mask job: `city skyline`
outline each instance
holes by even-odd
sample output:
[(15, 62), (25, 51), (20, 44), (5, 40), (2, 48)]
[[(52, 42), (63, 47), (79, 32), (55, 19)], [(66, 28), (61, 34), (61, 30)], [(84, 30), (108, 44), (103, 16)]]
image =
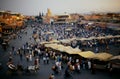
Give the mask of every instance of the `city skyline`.
[(58, 14), (66, 12), (67, 13), (87, 13), (98, 12), (96, 13), (101, 12), (120, 12), (120, 4), (119, 6), (120, 0), (90, 0), (92, 1), (88, 0), (8, 0), (10, 1), (6, 0), (1, 0), (0, 6), (0, 10), (9, 10), (13, 12), (17, 12), (21, 13), (25, 15), (37, 15), (40, 13), (38, 12), (43, 12), (45, 14), (47, 12), (47, 8), (49, 8), (52, 12), (54, 14)]

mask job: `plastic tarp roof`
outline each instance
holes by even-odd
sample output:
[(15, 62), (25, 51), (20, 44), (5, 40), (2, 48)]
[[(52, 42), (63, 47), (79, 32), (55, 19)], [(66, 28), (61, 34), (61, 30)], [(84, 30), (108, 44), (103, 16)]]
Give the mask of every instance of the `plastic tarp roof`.
[(45, 44), (45, 47), (49, 47), (56, 50), (63, 52), (65, 52), (69, 54), (77, 54), (81, 52), (81, 50), (77, 48), (75, 48), (75, 49), (70, 46), (66, 46), (58, 44)]
[(96, 59), (103, 61), (107, 61), (114, 55), (107, 53), (103, 53), (105, 52), (102, 53), (98, 53), (92, 56), (94, 57), (91, 58)]
[(111, 60), (115, 60), (116, 59), (120, 60), (120, 55), (116, 55), (118, 56), (114, 56), (109, 59)]
[(86, 51), (79, 53), (79, 55), (85, 58), (91, 58), (96, 54), (94, 52), (90, 51)]

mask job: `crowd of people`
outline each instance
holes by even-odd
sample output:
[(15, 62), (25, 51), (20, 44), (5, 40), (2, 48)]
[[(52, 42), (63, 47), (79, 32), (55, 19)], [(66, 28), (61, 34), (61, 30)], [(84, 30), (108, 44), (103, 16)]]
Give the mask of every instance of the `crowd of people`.
[[(36, 44), (31, 44), (27, 43), (22, 47), (24, 48), (20, 48), (16, 51), (14, 46), (12, 47), (9, 57), (7, 65), (10, 71), (18, 71), (16, 70), (27, 73), (30, 72), (32, 71), (30, 70), (34, 70), (36, 72), (40, 69), (40, 65), (41, 63), (49, 65), (50, 62), (51, 64), (50, 60), (54, 61), (54, 64), (51, 69), (53, 72), (53, 74), (61, 74), (65, 68), (64, 74), (65, 72), (65, 77), (67, 77), (72, 76), (69, 74), (72, 74), (74, 72), (81, 73), (81, 68), (84, 69), (88, 69), (88, 70), (92, 69), (92, 73), (95, 73), (94, 66), (92, 62), (90, 61), (92, 60), (83, 60), (80, 58), (70, 56), (66, 54), (62, 54), (61, 52), (57, 51), (44, 47), (44, 45)], [(18, 63), (14, 63), (14, 56), (18, 56), (19, 57)], [(29, 63), (25, 68), (24, 64), (20, 63), (19, 63), (20, 61), (24, 61), (24, 59), (26, 59), (25, 63)], [(63, 65), (66, 64), (66, 66)]]
[[(51, 60), (54, 61), (54, 64), (51, 69), (53, 72), (50, 76), (50, 78), (48, 79), (55, 79), (54, 73), (55, 74), (59, 74), (63, 72), (64, 69), (65, 78), (66, 77), (71, 76), (71, 74), (76, 73), (74, 72), (81, 73), (81, 68), (91, 70), (91, 73), (95, 74), (95, 65), (93, 61), (88, 59), (86, 59), (79, 57), (75, 56), (71, 56), (67, 54), (62, 53), (59, 51), (53, 50), (49, 48), (46, 48), (43, 43), (42, 45), (40, 42), (54, 40), (52, 39), (60, 40), (74, 38), (80, 38), (84, 37), (86, 38), (94, 36), (96, 37), (101, 36), (110, 35), (108, 34), (112, 35), (112, 34), (104, 29), (99, 28), (101, 27), (95, 26), (94, 28), (92, 27), (91, 29), (87, 29), (85, 28), (89, 25), (86, 24), (82, 25), (73, 25), (69, 26), (63, 25), (42, 25), (38, 23), (34, 22), (31, 24), (29, 24), (31, 29), (32, 29), (33, 33), (30, 37), (28, 37), (29, 39), (26, 43), (21, 46), (22, 47), (17, 48), (14, 46), (11, 47), (11, 50), (9, 56), (7, 65), (10, 70), (14, 71), (18, 70), (23, 71), (25, 70), (25, 72), (30, 72), (30, 70), (34, 70), (36, 72), (39, 70), (40, 66), (41, 63), (50, 65), (49, 64)], [(109, 39), (111, 40), (102, 40), (107, 43), (103, 43), (107, 45), (105, 46), (108, 47), (108, 42), (110, 45), (111, 41), (113, 43), (115, 42), (114, 39)], [(99, 51), (98, 46), (99, 48), (98, 43), (100, 43), (96, 40), (92, 40), (96, 43), (95, 45), (96, 47), (95, 52), (98, 53)], [(19, 59), (18, 63), (14, 63), (14, 56), (19, 56)], [(25, 58), (27, 60), (24, 62), (29, 63), (26, 67), (21, 63), (19, 61), (24, 61)], [(15, 39), (22, 39), (22, 37), (20, 34), (20, 33), (24, 33), (20, 31), (18, 34), (18, 38)], [(90, 46), (91, 41), (86, 41), (89, 43), (87, 43), (91, 48), (91, 44)], [(37, 40), (35, 39), (39, 39), (39, 43), (35, 41)], [(29, 40), (34, 40), (34, 42), (29, 42)], [(27, 32), (25, 31), (24, 32), (27, 36)], [(38, 36), (33, 36), (36, 35)], [(82, 51), (84, 51), (83, 49)], [(65, 67), (64, 65), (65, 63)], [(67, 30), (68, 29), (70, 30)], [(87, 48), (87, 45), (86, 46)]]

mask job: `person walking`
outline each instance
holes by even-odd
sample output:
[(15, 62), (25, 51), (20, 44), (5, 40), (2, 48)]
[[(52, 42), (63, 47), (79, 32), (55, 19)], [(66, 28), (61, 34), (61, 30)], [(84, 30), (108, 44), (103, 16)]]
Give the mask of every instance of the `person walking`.
[(91, 63), (88, 59), (88, 69), (91, 69)]
[(95, 67), (96, 65), (92, 62), (91, 66), (91, 70), (92, 74), (95, 74)]
[(23, 57), (22, 53), (20, 53), (20, 59), (22, 62), (22, 57)]
[(32, 61), (32, 54), (29, 55), (29, 60)]
[(46, 59), (46, 63), (49, 64), (49, 57), (47, 55)]
[(54, 74), (51, 74), (49, 78), (50, 79), (55, 79), (55, 78)]
[(29, 55), (27, 53), (26, 58), (27, 63), (29, 60)]
[(44, 65), (46, 62), (46, 57), (44, 55), (43, 60)]

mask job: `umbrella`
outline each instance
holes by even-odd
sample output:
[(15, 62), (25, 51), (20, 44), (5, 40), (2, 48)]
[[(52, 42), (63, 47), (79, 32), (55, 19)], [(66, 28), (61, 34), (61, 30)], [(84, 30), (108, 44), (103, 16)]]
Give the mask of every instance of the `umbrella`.
[(47, 42), (43, 41), (44, 42), (40, 42), (40, 44), (49, 44), (51, 42)]
[(35, 38), (38, 38), (39, 35), (37, 34), (33, 34), (34, 39)]
[(87, 38), (90, 40), (97, 39), (97, 37), (92, 36), (92, 37)]
[(69, 46), (65, 46), (67, 47), (64, 47), (66, 53), (71, 54), (73, 54), (74, 53), (72, 49), (73, 49), (73, 48)]
[(68, 31), (71, 31), (73, 29), (70, 28), (68, 28), (64, 30)]
[(65, 43), (70, 43), (70, 40), (68, 39), (62, 39), (64, 40), (60, 40), (60, 42)]
[(57, 49), (56, 50), (63, 52), (65, 51), (65, 46), (61, 45), (58, 45)]
[(114, 57), (110, 58), (110, 60), (115, 60), (116, 59), (120, 60), (120, 55), (116, 56), (112, 56)]
[(50, 41), (50, 43), (59, 43), (59, 41), (57, 40), (54, 40)]
[(77, 48), (73, 48), (70, 46), (64, 46), (63, 48), (64, 52), (68, 53), (69, 54), (78, 54), (82, 51), (81, 50)]
[(104, 53), (98, 53), (93, 56), (93, 59), (97, 59), (103, 61), (108, 61), (108, 59), (109, 59), (114, 55), (107, 53), (102, 52)]
[(95, 55), (94, 52), (90, 51), (86, 51), (79, 53), (79, 55), (85, 58), (91, 58)]
[(120, 70), (120, 55), (116, 56), (114, 56), (110, 58), (110, 62), (112, 63), (112, 67), (119, 68)]
[(76, 37), (74, 37), (68, 40), (72, 41), (76, 40)]
[(84, 41), (85, 40), (89, 40), (86, 38), (81, 38), (78, 40)]
[(77, 54), (81, 53), (81, 50), (77, 47), (72, 49), (74, 50), (73, 51)]
[(106, 38), (113, 38), (115, 36), (111, 35), (107, 35), (109, 36), (106, 36)]
[(47, 34), (51, 34), (55, 32), (53, 32), (47, 31), (49, 32), (44, 33)]
[(37, 37), (36, 42), (39, 43), (40, 41), (39, 37), (38, 39)]
[(56, 47), (58, 45), (56, 44), (45, 44), (45, 47)]
[(120, 38), (120, 35), (115, 35), (114, 38)]
[(105, 39), (105, 37), (101, 36), (99, 37), (96, 38), (98, 39)]
[(116, 63), (120, 63), (120, 55), (116, 56), (114, 56), (110, 58), (110, 61)]

